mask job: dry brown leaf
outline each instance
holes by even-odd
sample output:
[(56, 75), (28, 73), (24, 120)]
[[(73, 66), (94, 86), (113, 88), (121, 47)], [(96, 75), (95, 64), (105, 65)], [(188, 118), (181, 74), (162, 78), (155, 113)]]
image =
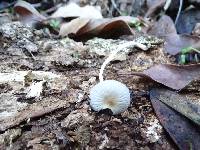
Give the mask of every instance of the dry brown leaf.
[(60, 35), (62, 36), (66, 36), (70, 34), (73, 34), (73, 37), (76, 39), (88, 39), (95, 36), (106, 38), (115, 38), (121, 35), (129, 34), (133, 34), (132, 31), (127, 22), (128, 22), (132, 19), (128, 17), (115, 17), (117, 18), (107, 19), (91, 19), (90, 18), (89, 23), (87, 18), (78, 18), (68, 23), (64, 24), (61, 26)]
[(128, 35), (132, 34), (132, 31), (128, 24), (125, 21), (121, 20), (113, 19), (109, 19), (111, 20), (100, 20), (96, 22), (96, 20), (92, 20), (83, 28), (78, 32), (78, 35), (81, 35), (87, 37), (87, 36), (90, 37), (95, 36), (105, 38), (116, 38), (122, 35)]
[(25, 1), (19, 1), (15, 4), (14, 8), (15, 12), (20, 15), (20, 16), (22, 20), (27, 22), (31, 20), (36, 21), (42, 21), (46, 19), (46, 17), (45, 17), (38, 12), (31, 4)]
[(160, 37), (166, 36), (166, 35), (170, 34), (174, 34), (178, 33), (176, 31), (175, 25), (173, 21), (169, 16), (165, 15), (164, 15), (156, 22), (155, 23), (148, 31), (148, 34), (154, 35)]
[[(157, 82), (176, 90), (181, 90), (193, 81), (200, 78), (200, 64), (190, 65), (183, 65), (185, 66), (166, 64), (161, 64), (153, 66), (152, 67), (142, 72), (139, 72), (125, 73), (127, 75), (135, 75), (147, 78), (149, 78)], [(123, 75), (124, 74), (122, 71), (119, 71), (119, 74)]]
[(175, 55), (179, 53), (183, 48), (190, 47), (190, 46), (195, 48), (199, 48), (200, 42), (199, 43), (200, 39), (198, 36), (187, 35), (185, 34), (177, 34), (175, 26), (173, 20), (168, 16), (165, 15), (161, 17), (158, 22), (157, 22), (152, 26), (148, 32), (148, 34), (151, 34), (156, 36), (161, 37), (165, 39), (164, 50), (168, 53), (172, 55)]
[(169, 87), (176, 90), (180, 90), (184, 88), (187, 85), (194, 80), (199, 78), (200, 76), (200, 65), (187, 65), (183, 66), (166, 64), (161, 64), (154, 66), (144, 71), (143, 73), (148, 76), (152, 79)]
[[(104, 31), (102, 31), (108, 29), (106, 30), (112, 29), (110, 30), (117, 28), (118, 30), (118, 34), (120, 31), (125, 32), (126, 32), (127, 29), (127, 32), (131, 32), (131, 29), (128, 24), (129, 23), (134, 19), (135, 19), (135, 18), (128, 16), (122, 16), (120, 17), (111, 18), (101, 19), (91, 19), (89, 23), (80, 31), (81, 34), (85, 33), (98, 34), (101, 32), (105, 32)], [(110, 34), (108, 33), (112, 31), (110, 31), (105, 33), (108, 34)]]
[(187, 47), (191, 47), (190, 46), (195, 48), (195, 46), (196, 48), (198, 44), (199, 46), (200, 41), (200, 37), (196, 36), (188, 35), (184, 34), (186, 35), (170, 34), (164, 37), (165, 41), (164, 48), (166, 52), (172, 55), (174, 55), (178, 54), (181, 50), (182, 49)]
[(73, 19), (71, 22), (62, 24), (60, 30), (59, 35), (64, 36), (68, 35), (69, 34), (77, 34), (77, 32), (87, 24), (90, 20), (91, 19), (85, 18), (76, 18), (78, 19)]
[(103, 18), (102, 14), (101, 13), (100, 8), (99, 8), (92, 6), (87, 5), (83, 7), (81, 7), (74, 3), (69, 3), (68, 5), (61, 7), (57, 8), (59, 9), (53, 13), (50, 17), (51, 18), (57, 18), (61, 17), (64, 18), (73, 17), (90, 18), (97, 18), (95, 19)]
[(190, 99), (187, 98), (187, 95), (183, 95), (173, 91), (166, 89), (154, 89), (154, 92), (156, 92), (157, 98), (158, 99), (167, 105), (183, 115), (198, 125), (200, 125), (200, 107), (199, 102), (194, 102)]
[(172, 98), (172, 102), (176, 97), (174, 97), (170, 91), (170, 93), (166, 93), (169, 92), (165, 89), (159, 90), (161, 89), (152, 89), (150, 92), (150, 97), (153, 107), (158, 118), (160, 122), (165, 129), (177, 145), (179, 149), (184, 150), (192, 149), (195, 150), (199, 149), (200, 143), (199, 144), (200, 138), (200, 134), (199, 127), (194, 124), (188, 119), (182, 115), (166, 105), (159, 100), (164, 99), (168, 99)]

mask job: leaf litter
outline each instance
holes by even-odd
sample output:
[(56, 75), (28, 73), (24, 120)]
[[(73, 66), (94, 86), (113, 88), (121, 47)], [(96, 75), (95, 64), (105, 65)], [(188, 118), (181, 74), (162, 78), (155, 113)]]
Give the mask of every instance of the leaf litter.
[(136, 75), (152, 79), (153, 80), (164, 85), (176, 90), (181, 90), (193, 82), (191, 81), (199, 80), (200, 75), (199, 68), (199, 64), (193, 65), (187, 65), (181, 66), (181, 65), (163, 64), (158, 64), (160, 65), (155, 65), (147, 69), (142, 72), (128, 73), (120, 72), (118, 73), (121, 74)]
[(199, 125), (200, 125), (200, 121), (199, 123), (200, 117), (199, 111), (200, 109), (200, 102), (198, 99), (194, 104), (194, 101), (187, 99), (184, 95), (178, 94), (175, 92), (169, 90), (163, 89), (161, 90), (156, 91), (157, 95), (158, 95), (157, 98), (158, 99), (162, 102), (166, 104), (178, 112), (192, 120), (195, 123)]
[[(172, 108), (167, 106), (168, 105), (164, 105), (163, 101), (171, 106), (171, 104), (170, 103), (165, 101), (165, 99), (168, 100), (172, 98), (172, 96), (170, 98), (168, 91), (167, 92), (159, 89), (152, 89), (150, 93), (150, 98), (155, 111), (161, 123), (169, 134), (175, 143), (177, 144), (178, 148), (183, 149), (198, 149), (199, 145), (200, 134), (199, 133), (199, 126), (196, 126), (190, 121), (185, 117), (177, 112), (175, 110), (177, 110), (177, 107), (175, 106), (179, 105), (182, 105), (182, 103), (176, 103)], [(176, 99), (181, 97), (177, 96), (178, 97), (174, 96), (173, 96), (173, 101), (175, 97)], [(165, 92), (164, 96), (163, 94), (162, 96), (162, 92)], [(175, 109), (171, 109), (175, 107)], [(182, 106), (178, 107), (180, 108)]]

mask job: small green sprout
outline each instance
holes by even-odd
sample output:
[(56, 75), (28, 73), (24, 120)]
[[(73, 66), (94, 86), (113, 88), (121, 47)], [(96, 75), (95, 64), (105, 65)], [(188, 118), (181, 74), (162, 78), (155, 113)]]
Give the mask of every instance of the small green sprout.
[[(180, 58), (180, 63), (182, 64), (186, 64), (186, 55), (192, 52), (200, 53), (200, 50), (197, 49), (190, 46), (189, 47), (183, 48), (181, 50), (180, 55), (181, 53)], [(197, 63), (199, 60), (198, 56), (195, 54), (195, 58), (194, 58)]]
[(132, 20), (129, 24), (130, 27), (134, 27), (135, 28), (139, 31), (141, 31), (142, 27), (141, 26), (143, 25), (141, 21), (137, 18), (136, 18)]
[(55, 29), (59, 29), (60, 23), (60, 21), (55, 19), (51, 19), (49, 23), (52, 28)]

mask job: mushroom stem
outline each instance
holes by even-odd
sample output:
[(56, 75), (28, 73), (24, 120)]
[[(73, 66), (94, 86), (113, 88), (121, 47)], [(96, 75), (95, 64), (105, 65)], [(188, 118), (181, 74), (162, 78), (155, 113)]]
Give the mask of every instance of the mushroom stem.
[(117, 53), (125, 48), (130, 47), (137, 47), (142, 49), (143, 50), (147, 50), (148, 48), (144, 45), (140, 43), (134, 41), (130, 41), (130, 42), (125, 43), (111, 49), (114, 49), (110, 54), (107, 59), (106, 59), (102, 65), (100, 70), (99, 77), (100, 82), (104, 81), (103, 80), (103, 72), (106, 66), (109, 62), (113, 60), (114, 57)]

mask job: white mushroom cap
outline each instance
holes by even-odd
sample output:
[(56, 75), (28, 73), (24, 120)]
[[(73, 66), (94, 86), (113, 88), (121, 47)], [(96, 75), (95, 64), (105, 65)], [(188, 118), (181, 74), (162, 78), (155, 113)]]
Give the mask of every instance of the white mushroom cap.
[(126, 110), (130, 104), (130, 93), (128, 88), (122, 83), (118, 81), (114, 80), (106, 80), (104, 81), (103, 81), (94, 86), (90, 91), (90, 106), (96, 111), (100, 111), (100, 110), (108, 108), (112, 110), (113, 114), (118, 114)]

